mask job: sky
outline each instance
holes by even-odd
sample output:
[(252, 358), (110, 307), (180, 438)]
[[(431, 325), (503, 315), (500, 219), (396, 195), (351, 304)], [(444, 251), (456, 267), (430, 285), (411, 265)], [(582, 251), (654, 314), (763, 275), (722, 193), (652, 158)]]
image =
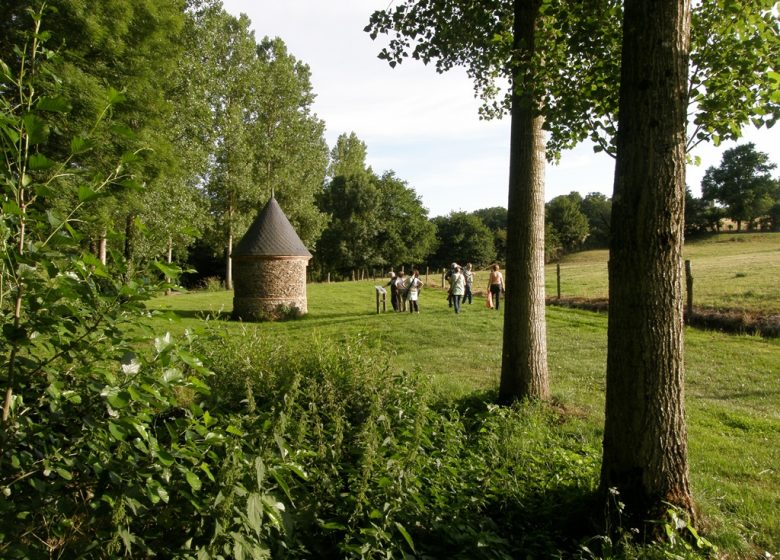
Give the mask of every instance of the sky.
[[(292, 56), (310, 67), (313, 92), (317, 95), (312, 111), (325, 123), (327, 145), (332, 148), (340, 134), (354, 133), (367, 145), (367, 163), (378, 174), (391, 170), (415, 190), (432, 217), (459, 211), (471, 212), (477, 209), (507, 205), (509, 153), (509, 119), (483, 121), (478, 118), (479, 101), (474, 97), (472, 82), (460, 67), (439, 75), (433, 67), (411, 60), (393, 68), (376, 56), (387, 41), (380, 36), (374, 42), (364, 30), (373, 11), (391, 6), (394, 0), (223, 0), (224, 9), (237, 17), (241, 12), (248, 16), (257, 41), (265, 36), (282, 38)], [(594, 153), (590, 144), (582, 144), (574, 149), (563, 153), (559, 165), (548, 164), (546, 170), (546, 200), (574, 191), (582, 193), (599, 192), (611, 197), (614, 159), (602, 153)], [(701, 157), (701, 165), (687, 167), (687, 182), (695, 196), (700, 196), (700, 182), (707, 168), (719, 165), (723, 151), (746, 142), (752, 142), (774, 162), (780, 164), (780, 125), (770, 130), (745, 129), (740, 142), (725, 142), (719, 147), (700, 145), (692, 155)]]

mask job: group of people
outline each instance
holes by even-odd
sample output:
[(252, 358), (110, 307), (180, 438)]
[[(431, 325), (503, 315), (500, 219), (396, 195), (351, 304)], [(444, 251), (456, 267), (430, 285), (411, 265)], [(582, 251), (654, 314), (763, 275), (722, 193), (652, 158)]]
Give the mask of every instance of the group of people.
[[(419, 294), (423, 284), (417, 269), (413, 269), (412, 274), (407, 278), (403, 270), (396, 273), (391, 271), (389, 284), (392, 308), (397, 312), (405, 312), (408, 306), (409, 313), (419, 313)], [(464, 268), (453, 262), (445, 275), (445, 280), (449, 282), (448, 299), (449, 307), (454, 308), (456, 314), (460, 313), (462, 303), (473, 304), (473, 291), (474, 275), (471, 263), (467, 263)], [(491, 267), (488, 283), (487, 300), (488, 307), (498, 310), (500, 306), (500, 296), (505, 290), (503, 276), (497, 263)]]
[[(468, 303), (469, 305), (473, 303), (473, 289), (474, 275), (471, 263), (467, 263), (464, 268), (456, 263), (452, 263), (449, 269), (445, 275), (445, 279), (449, 282), (448, 301), (449, 306), (454, 309), (456, 314), (460, 313), (462, 304)], [(504, 293), (504, 280), (498, 264), (494, 264), (491, 268), (488, 285), (488, 306), (498, 311), (500, 303), (500, 294)]]
[(391, 302), (394, 311), (399, 312), (406, 311), (408, 302), (409, 313), (419, 313), (419, 292), (423, 285), (422, 281), (419, 277), (419, 270), (413, 269), (412, 273), (408, 278), (402, 270), (397, 273), (390, 271), (390, 280), (388, 284), (390, 288)]

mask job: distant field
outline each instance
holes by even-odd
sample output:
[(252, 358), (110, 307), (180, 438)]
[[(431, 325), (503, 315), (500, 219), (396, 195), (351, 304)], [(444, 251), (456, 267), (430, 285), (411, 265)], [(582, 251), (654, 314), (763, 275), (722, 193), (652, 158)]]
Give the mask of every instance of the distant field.
[[(767, 314), (780, 314), (780, 233), (732, 233), (714, 235), (687, 243), (684, 249), (684, 259), (690, 259), (693, 279), (694, 306), (713, 309), (724, 309)], [(569, 254), (561, 260), (561, 297), (606, 298), (608, 294), (608, 250), (599, 250)], [(548, 297), (556, 295), (556, 264), (546, 266), (546, 290)]]

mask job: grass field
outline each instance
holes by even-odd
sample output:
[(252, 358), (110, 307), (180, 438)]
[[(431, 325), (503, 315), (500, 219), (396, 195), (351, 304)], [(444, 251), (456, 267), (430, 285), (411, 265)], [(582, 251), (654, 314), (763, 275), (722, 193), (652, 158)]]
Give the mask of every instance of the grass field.
[[(684, 258), (690, 260), (693, 280), (694, 306), (711, 309), (724, 309), (775, 315), (780, 313), (780, 233), (732, 233), (712, 235), (688, 242), (684, 249)], [(608, 294), (608, 250), (578, 252), (564, 257), (560, 262), (561, 274), (561, 297), (606, 298)], [(556, 264), (546, 266), (546, 290), (548, 296), (555, 296), (557, 291), (556, 278)]]
[[(731, 557), (751, 558), (767, 553), (780, 555), (780, 352), (780, 340), (687, 329), (686, 334), (687, 406), (691, 475), (694, 495), (711, 539)], [(444, 291), (427, 287), (420, 295), (421, 314), (393, 313), (376, 314), (373, 281), (308, 285), (309, 314), (297, 321), (245, 325), (223, 320), (232, 307), (232, 292), (195, 293), (158, 298), (150, 306), (164, 313), (153, 320), (155, 328), (179, 332), (207, 323), (240, 336), (244, 329), (256, 329), (275, 344), (298, 346), (304, 353), (317, 337), (347, 341), (358, 338), (389, 353), (392, 367), (420, 371), (432, 377), (443, 399), (489, 398), (498, 386), (502, 329), (502, 314), (486, 308), (480, 296), (458, 316), (448, 308)], [(585, 311), (547, 307), (549, 364), (553, 397), (573, 414), (569, 429), (575, 429), (596, 446), (600, 442), (603, 419), (607, 331), (606, 316)], [(724, 249), (704, 243), (694, 252), (702, 262)], [(739, 242), (722, 244), (733, 251)]]

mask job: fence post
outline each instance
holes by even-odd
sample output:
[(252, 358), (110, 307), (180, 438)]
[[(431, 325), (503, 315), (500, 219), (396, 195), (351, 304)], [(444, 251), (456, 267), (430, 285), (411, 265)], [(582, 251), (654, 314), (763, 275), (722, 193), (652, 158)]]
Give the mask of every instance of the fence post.
[(688, 258), (685, 261), (685, 268), (687, 299), (687, 312), (685, 316), (685, 321), (688, 325), (692, 317), (693, 311), (693, 278), (691, 270), (691, 262)]
[(561, 270), (560, 265), (558, 262), (556, 265), (557, 287), (557, 299), (560, 300), (561, 298)]
[(380, 312), (380, 301), (381, 303), (381, 312), (386, 312), (386, 291), (383, 287), (379, 286), (375, 286), (376, 298), (376, 302), (377, 314), (381, 313)]

